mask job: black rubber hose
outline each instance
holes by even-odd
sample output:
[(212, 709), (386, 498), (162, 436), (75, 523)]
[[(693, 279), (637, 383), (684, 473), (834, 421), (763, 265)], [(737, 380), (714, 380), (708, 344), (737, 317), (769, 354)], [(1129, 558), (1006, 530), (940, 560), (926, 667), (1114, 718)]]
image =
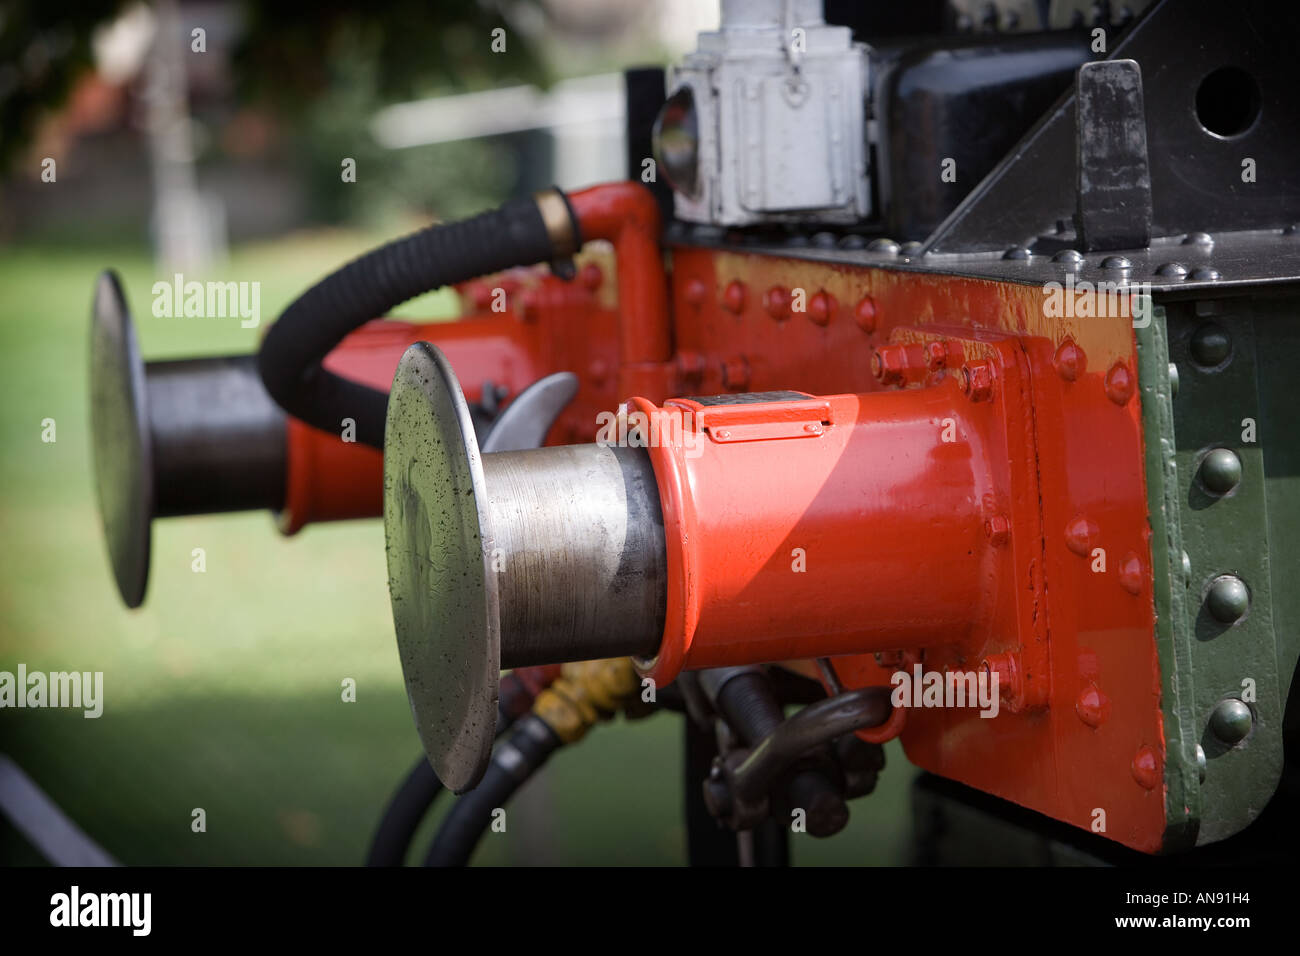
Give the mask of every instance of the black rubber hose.
[(417, 295), (508, 268), (548, 261), (556, 257), (536, 200), (519, 199), (464, 221), (431, 226), (374, 250), (341, 267), (298, 297), (269, 329), (258, 352), (260, 378), (273, 399), (290, 414), (325, 432), (340, 434), (344, 418), (354, 420), (356, 441), (382, 449), (388, 394), (324, 370), (321, 362), (349, 333)]
[[(402, 866), (414, 836), (429, 809), (443, 788), (426, 756), (422, 754), (389, 802), (373, 838), (366, 862), (366, 866), (379, 867)], [(516, 671), (502, 675), (500, 684), (496, 734), (501, 735), (529, 710), (535, 698), (534, 693)]]
[(561, 745), (560, 739), (542, 719), (531, 713), (517, 721), (506, 739), (496, 747), (482, 781), (472, 790), (460, 796), (443, 821), (427, 854), (425, 865), (432, 867), (454, 867), (466, 865), (479, 841), (492, 823), (494, 810), (505, 806), (509, 799), (546, 761)]
[(391, 800), (374, 835), (366, 862), (367, 867), (391, 867), (402, 866), (413, 837), (429, 808), (442, 790), (442, 785), (423, 752)]

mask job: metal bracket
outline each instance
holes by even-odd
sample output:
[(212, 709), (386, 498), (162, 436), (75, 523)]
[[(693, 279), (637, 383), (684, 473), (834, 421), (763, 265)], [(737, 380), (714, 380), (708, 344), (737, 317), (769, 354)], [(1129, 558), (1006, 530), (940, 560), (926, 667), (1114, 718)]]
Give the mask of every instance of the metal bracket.
[(1146, 247), (1151, 240), (1152, 204), (1141, 69), (1134, 59), (1087, 63), (1078, 68), (1076, 91), (1077, 175), (1078, 179), (1076, 223), (1080, 248), (1086, 252)]

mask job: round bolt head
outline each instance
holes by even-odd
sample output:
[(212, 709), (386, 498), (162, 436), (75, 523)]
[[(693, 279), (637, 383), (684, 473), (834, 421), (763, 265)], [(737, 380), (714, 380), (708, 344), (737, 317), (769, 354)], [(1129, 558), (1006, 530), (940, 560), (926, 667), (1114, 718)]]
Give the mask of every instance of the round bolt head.
[(1245, 615), (1249, 607), (1250, 596), (1246, 585), (1234, 575), (1225, 575), (1216, 579), (1211, 585), (1206, 600), (1208, 610), (1215, 619), (1225, 624), (1234, 624)]
[(1240, 700), (1234, 699), (1221, 700), (1210, 717), (1210, 729), (1216, 738), (1227, 745), (1236, 745), (1246, 738), (1253, 726), (1253, 716), (1248, 706)]
[(1214, 367), (1220, 365), (1229, 357), (1231, 350), (1231, 340), (1227, 332), (1217, 324), (1210, 322), (1203, 325), (1194, 332), (1190, 345), (1192, 356), (1199, 365), (1206, 367)]
[(1201, 463), (1200, 470), (1201, 481), (1207, 489), (1216, 494), (1223, 495), (1234, 489), (1240, 482), (1242, 475), (1242, 465), (1239, 457), (1232, 450), (1225, 448), (1216, 448), (1209, 452)]

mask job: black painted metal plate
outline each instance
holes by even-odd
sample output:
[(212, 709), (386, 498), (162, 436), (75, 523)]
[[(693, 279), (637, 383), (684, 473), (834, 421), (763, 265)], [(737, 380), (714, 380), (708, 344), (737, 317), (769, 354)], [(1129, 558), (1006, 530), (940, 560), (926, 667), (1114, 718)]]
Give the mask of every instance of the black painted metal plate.
[(92, 310), (90, 353), (90, 421), (95, 480), (100, 513), (115, 580), (127, 607), (140, 607), (146, 590), (150, 559), (150, 526), (153, 506), (152, 453), (148, 424), (144, 367), (134, 332), (132, 318), (116, 274), (106, 270), (97, 281)]

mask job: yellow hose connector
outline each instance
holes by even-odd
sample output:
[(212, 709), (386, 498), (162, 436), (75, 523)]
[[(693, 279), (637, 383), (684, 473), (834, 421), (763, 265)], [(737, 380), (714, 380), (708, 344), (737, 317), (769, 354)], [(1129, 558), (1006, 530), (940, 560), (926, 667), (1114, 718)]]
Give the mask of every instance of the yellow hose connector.
[(563, 664), (560, 677), (538, 695), (533, 705), (533, 713), (543, 720), (566, 745), (581, 739), (599, 721), (609, 719), (631, 702), (639, 702), (640, 679), (630, 657)]

